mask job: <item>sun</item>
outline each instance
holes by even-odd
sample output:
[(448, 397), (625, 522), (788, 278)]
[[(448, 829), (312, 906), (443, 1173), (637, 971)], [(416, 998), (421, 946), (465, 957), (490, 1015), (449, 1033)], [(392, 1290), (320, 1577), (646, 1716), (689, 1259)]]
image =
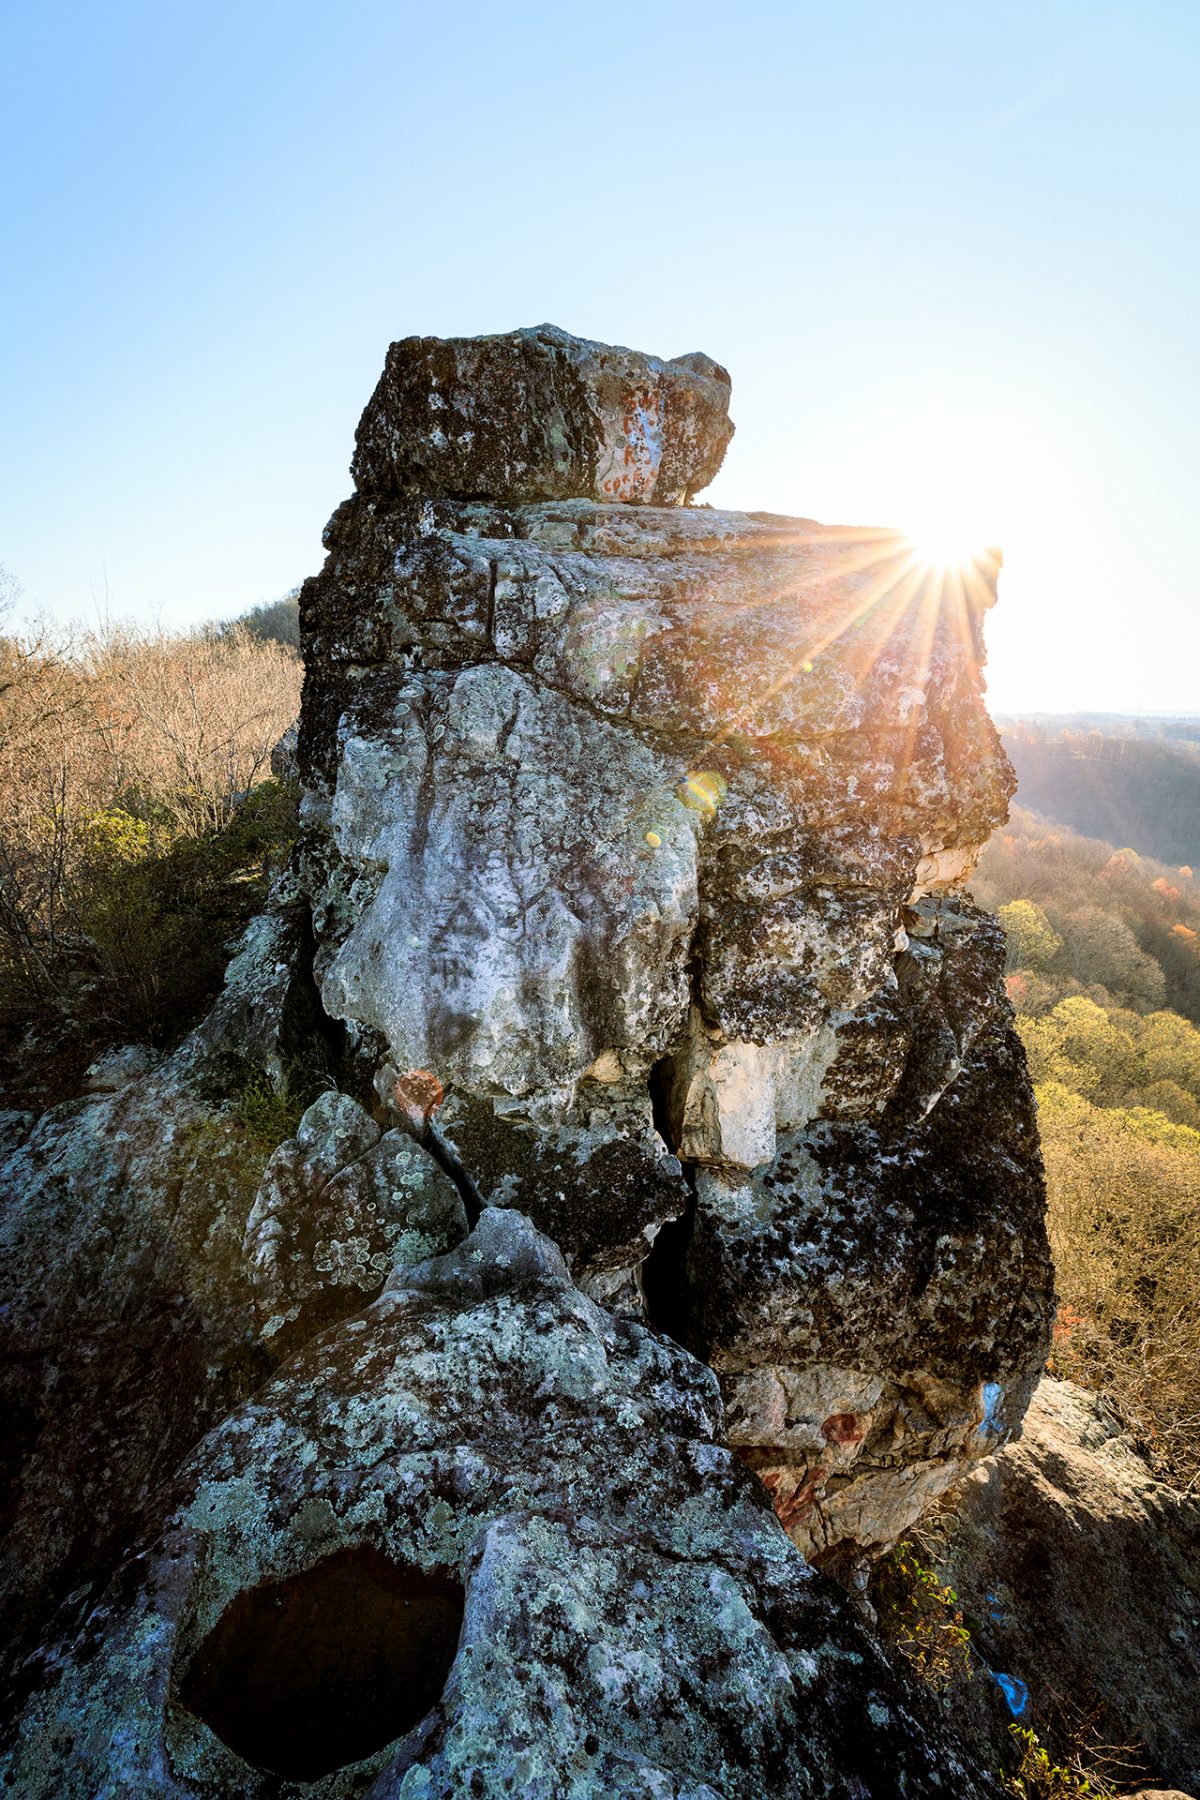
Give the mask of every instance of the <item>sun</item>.
[(935, 493), (926, 495), (902, 513), (904, 531), (919, 565), (939, 572), (966, 571), (995, 556), (996, 535), (990, 532), (975, 494), (954, 489), (947, 484)]
[(906, 522), (905, 532), (916, 558), (920, 564), (940, 571), (965, 570), (982, 562), (990, 553), (989, 538), (979, 525), (952, 508), (933, 511)]
[(915, 555), (920, 564), (938, 571), (964, 570), (983, 561), (986, 547), (976, 539), (960, 533), (933, 531), (907, 534)]

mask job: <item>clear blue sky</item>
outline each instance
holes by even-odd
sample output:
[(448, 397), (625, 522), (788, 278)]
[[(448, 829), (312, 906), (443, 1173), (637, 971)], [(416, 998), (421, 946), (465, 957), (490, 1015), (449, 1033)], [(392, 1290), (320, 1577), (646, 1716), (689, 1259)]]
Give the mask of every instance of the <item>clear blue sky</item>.
[(87, 616), (106, 588), (114, 613), (187, 624), (278, 595), (320, 565), (320, 527), (348, 488), (353, 429), (392, 337), (496, 331), (543, 320), (669, 356), (702, 347), (732, 369), (738, 436), (709, 500), (849, 522), (902, 524), (949, 504), (1007, 552), (1000, 607), (990, 623), (995, 706), (1200, 711), (1200, 596), (1196, 545), (1200, 347), (1200, 4), (1070, 4), (796, 4), (571, 6), (228, 0), (0, 0), (0, 187), (3, 191), (0, 554), (33, 609)]

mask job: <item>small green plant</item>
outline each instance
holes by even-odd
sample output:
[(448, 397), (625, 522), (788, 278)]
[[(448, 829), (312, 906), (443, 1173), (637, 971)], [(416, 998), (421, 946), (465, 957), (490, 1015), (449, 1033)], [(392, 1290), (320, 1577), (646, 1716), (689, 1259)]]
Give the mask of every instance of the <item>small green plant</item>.
[(906, 1539), (876, 1565), (871, 1592), (882, 1633), (921, 1679), (939, 1694), (972, 1677), (971, 1641), (954, 1590), (942, 1582), (933, 1568), (921, 1560), (915, 1542)]
[(1078, 1800), (1085, 1796), (1094, 1796), (1096, 1800), (1104, 1800), (1113, 1790), (1096, 1785), (1074, 1768), (1054, 1763), (1032, 1728), (1013, 1724), (1008, 1728), (1021, 1753), (1021, 1760), (1017, 1771), (1004, 1779), (1005, 1791), (1015, 1800)]
[(244, 1077), (233, 1098), (232, 1115), (242, 1133), (267, 1155), (294, 1133), (304, 1112), (322, 1092), (334, 1085), (327, 1069), (318, 1058), (295, 1058), (286, 1065), (281, 1085), (275, 1085), (264, 1071), (246, 1064)]

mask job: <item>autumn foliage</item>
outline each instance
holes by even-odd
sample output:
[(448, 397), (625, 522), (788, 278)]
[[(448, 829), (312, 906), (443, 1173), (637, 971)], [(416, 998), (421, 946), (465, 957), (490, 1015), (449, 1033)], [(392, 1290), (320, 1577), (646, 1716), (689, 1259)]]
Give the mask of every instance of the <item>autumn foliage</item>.
[(1034, 1078), (1048, 1185), (1050, 1234), (1061, 1298), (1049, 1367), (1103, 1393), (1118, 1408), (1162, 1477), (1185, 1488), (1200, 1478), (1200, 895), (1190, 866), (1170, 871), (1134, 852), (1077, 836), (1017, 808), (1011, 827), (988, 847), (980, 866), (977, 894), (998, 909), (1009, 938), (1008, 989)]

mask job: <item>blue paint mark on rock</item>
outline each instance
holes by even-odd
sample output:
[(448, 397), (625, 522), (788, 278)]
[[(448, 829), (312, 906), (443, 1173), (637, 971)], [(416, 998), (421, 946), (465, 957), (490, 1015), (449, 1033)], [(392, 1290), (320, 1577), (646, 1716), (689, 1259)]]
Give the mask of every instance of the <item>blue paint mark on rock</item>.
[(989, 1437), (999, 1435), (1002, 1429), (1000, 1410), (1004, 1396), (1004, 1390), (1001, 1384), (996, 1382), (988, 1382), (983, 1385), (982, 1395), (984, 1412), (979, 1428), (981, 1433)]
[(1018, 1678), (1009, 1675), (991, 1671), (993, 1677), (1003, 1694), (1010, 1711), (1014, 1718), (1020, 1718), (1024, 1713), (1028, 1700), (1028, 1686)]

